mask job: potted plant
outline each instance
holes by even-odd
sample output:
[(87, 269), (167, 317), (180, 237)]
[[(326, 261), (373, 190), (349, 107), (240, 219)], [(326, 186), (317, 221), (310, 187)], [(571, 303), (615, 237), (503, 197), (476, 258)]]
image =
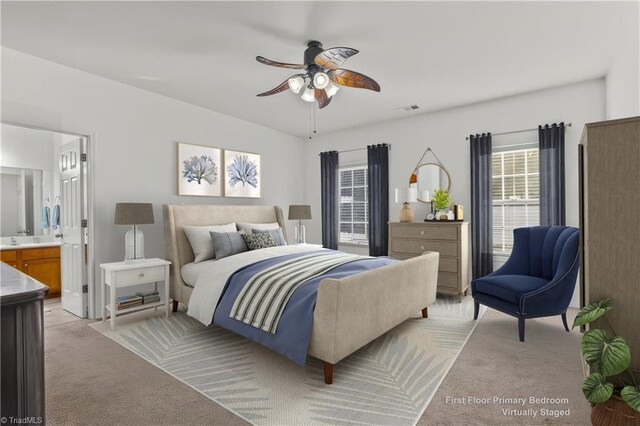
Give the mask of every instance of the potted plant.
[(613, 302), (611, 298), (604, 298), (582, 308), (579, 312), (574, 321), (573, 327), (582, 326), (602, 317), (613, 335), (611, 336), (603, 329), (593, 328), (585, 332), (581, 341), (581, 352), (585, 362), (589, 365), (590, 375), (583, 381), (582, 389), (587, 400), (593, 404), (592, 409), (591, 420), (593, 425), (640, 425), (640, 388), (630, 368), (631, 357), (630, 350), (625, 340), (617, 335), (609, 323), (603, 315), (613, 308)]
[(435, 218), (439, 220), (448, 220), (448, 213), (446, 210), (451, 204), (451, 197), (447, 189), (435, 189), (433, 195), (431, 202), (433, 206), (436, 211)]

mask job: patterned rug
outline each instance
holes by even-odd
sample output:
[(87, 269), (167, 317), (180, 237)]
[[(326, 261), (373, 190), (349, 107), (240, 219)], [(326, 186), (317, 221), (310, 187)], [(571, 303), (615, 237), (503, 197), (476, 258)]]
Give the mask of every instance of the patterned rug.
[(231, 411), (256, 425), (305, 425), (328, 424), (351, 425), (373, 424), (378, 425), (414, 425), (426, 408), (477, 324), (473, 319), (473, 302), (471, 297), (464, 297), (462, 303), (457, 303), (457, 298), (438, 297), (436, 303), (429, 307), (429, 319), (411, 318), (334, 366), (334, 384), (324, 385), (322, 362), (310, 357), (304, 369), (278, 354), (249, 340), (217, 327), (206, 327), (183, 312), (174, 313), (168, 320), (160, 311), (145, 311), (118, 318), (116, 330), (112, 332), (108, 322), (95, 322), (90, 326)]

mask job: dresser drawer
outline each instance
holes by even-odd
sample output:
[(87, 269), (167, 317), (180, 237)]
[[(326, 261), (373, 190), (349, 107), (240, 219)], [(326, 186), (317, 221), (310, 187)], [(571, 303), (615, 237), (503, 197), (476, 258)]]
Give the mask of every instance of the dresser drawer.
[(443, 257), (441, 256), (439, 260), (439, 271), (445, 272), (456, 273), (458, 272), (458, 259), (456, 258), (451, 258)]
[(391, 251), (395, 252), (411, 254), (421, 254), (426, 251), (434, 251), (439, 252), (441, 256), (457, 256), (457, 249), (458, 245), (457, 242), (435, 241), (404, 239), (393, 238), (391, 241)]
[(128, 270), (113, 271), (106, 274), (105, 278), (105, 282), (110, 285), (115, 285), (116, 287), (120, 285), (132, 285), (163, 281), (165, 280), (165, 266), (160, 265), (146, 268), (139, 268)]
[(453, 227), (444, 225), (440, 226), (436, 225), (430, 226), (410, 226), (394, 225), (392, 231), (393, 238), (431, 239), (440, 240), (446, 240), (457, 241), (458, 235), (457, 227)]
[(28, 260), (47, 259), (60, 257), (60, 247), (44, 247), (42, 248), (31, 248), (22, 250), (22, 261)]
[(0, 260), (4, 262), (15, 262), (17, 259), (17, 251), (15, 250), (2, 250), (4, 251), (0, 251)]
[(459, 280), (458, 278), (458, 274), (446, 273), (438, 273), (438, 281), (437, 286), (452, 289), (458, 289), (458, 284)]

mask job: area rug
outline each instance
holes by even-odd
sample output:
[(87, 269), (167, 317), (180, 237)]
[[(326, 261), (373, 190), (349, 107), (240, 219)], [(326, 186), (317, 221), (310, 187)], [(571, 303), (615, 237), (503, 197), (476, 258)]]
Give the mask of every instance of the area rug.
[(306, 368), (301, 367), (272, 351), (235, 334), (214, 326), (206, 327), (183, 312), (177, 312), (168, 319), (160, 312), (146, 311), (118, 318), (116, 330), (111, 332), (109, 322), (95, 322), (90, 326), (241, 417), (256, 425), (314, 425), (325, 424), (348, 425), (414, 425), (423, 413), (477, 324), (473, 319), (473, 300), (465, 296), (461, 304), (454, 297), (439, 298), (429, 309), (429, 319), (417, 316), (398, 326), (334, 366), (334, 384), (324, 385), (322, 362), (309, 357)]

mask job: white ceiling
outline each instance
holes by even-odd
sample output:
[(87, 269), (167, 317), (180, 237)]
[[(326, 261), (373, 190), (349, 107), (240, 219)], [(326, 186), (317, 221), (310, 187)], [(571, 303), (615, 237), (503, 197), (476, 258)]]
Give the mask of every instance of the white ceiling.
[[(308, 135), (309, 105), (289, 91), (263, 99), (254, 96), (279, 84), (296, 71), (263, 66), (255, 61), (256, 54), (282, 62), (301, 62), (306, 40), (320, 39), (326, 47), (349, 46), (361, 52), (348, 60), (344, 67), (368, 74), (380, 83), (382, 92), (343, 88), (328, 107), (318, 113), (318, 130), (323, 133), (400, 117), (544, 88), (604, 76), (616, 55), (638, 54), (638, 3), (587, 2), (545, 3), (465, 2), (25, 2), (2, 2), (2, 45), (75, 68), (299, 136)], [(416, 103), (421, 109), (411, 113), (393, 108)]]

